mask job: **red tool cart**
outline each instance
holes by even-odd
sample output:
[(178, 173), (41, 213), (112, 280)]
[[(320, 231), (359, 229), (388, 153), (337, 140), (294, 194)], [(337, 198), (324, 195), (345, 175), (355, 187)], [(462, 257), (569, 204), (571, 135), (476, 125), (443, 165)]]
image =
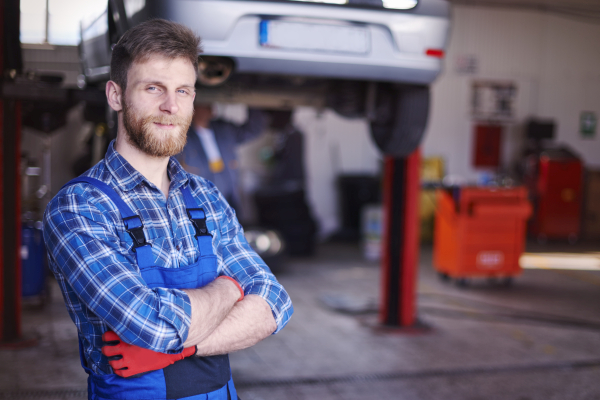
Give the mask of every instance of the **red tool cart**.
[(442, 278), (446, 280), (455, 279), (457, 284), (465, 286), (469, 278), (478, 278), (502, 279), (505, 284), (510, 284), (514, 276), (520, 274), (519, 258), (524, 250), (527, 218), (531, 215), (532, 208), (527, 198), (527, 191), (524, 187), (512, 188), (484, 188), (467, 187), (453, 190), (437, 189), (437, 204), (434, 237), (434, 266)]
[(530, 227), (530, 232), (541, 241), (548, 239), (567, 239), (572, 242), (577, 240), (580, 233), (582, 194), (582, 186), (583, 169), (581, 160), (569, 150), (564, 148), (544, 150), (540, 153), (537, 168), (537, 174), (534, 179), (533, 200), (535, 212)]

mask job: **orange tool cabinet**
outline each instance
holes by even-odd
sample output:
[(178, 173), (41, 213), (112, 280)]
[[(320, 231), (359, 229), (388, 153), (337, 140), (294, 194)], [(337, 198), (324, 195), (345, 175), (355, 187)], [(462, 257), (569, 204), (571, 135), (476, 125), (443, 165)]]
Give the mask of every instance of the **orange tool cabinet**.
[(524, 250), (527, 218), (531, 215), (532, 208), (527, 198), (527, 191), (524, 187), (510, 188), (484, 188), (467, 187), (454, 190), (454, 194), (444, 189), (436, 190), (437, 204), (434, 233), (434, 266), (443, 279), (455, 279), (460, 286), (466, 284), (468, 278), (503, 278), (505, 284), (510, 284), (514, 276), (520, 274), (519, 258)]

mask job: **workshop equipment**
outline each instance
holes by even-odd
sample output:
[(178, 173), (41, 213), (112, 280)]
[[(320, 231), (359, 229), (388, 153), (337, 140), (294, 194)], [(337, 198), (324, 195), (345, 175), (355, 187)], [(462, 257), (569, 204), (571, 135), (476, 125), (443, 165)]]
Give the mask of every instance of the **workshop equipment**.
[(303, 189), (279, 187), (264, 187), (257, 191), (254, 196), (258, 217), (258, 225), (264, 228), (276, 230), (282, 236), (285, 243), (285, 250), (288, 255), (297, 256), (307, 256), (313, 254), (315, 250), (317, 226), (308, 203)]
[(596, 240), (600, 239), (600, 170), (592, 170), (588, 169), (586, 173), (585, 194), (583, 214), (583, 218), (582, 235), (584, 239), (591, 240)]
[(541, 152), (537, 161), (537, 174), (534, 180), (535, 186), (533, 196), (535, 211), (529, 231), (541, 241), (548, 239), (567, 239), (571, 242), (575, 242), (579, 238), (580, 232), (583, 189), (582, 179), (583, 175), (583, 168), (581, 160), (570, 150), (564, 147), (555, 149), (546, 149)]
[(379, 315), (379, 323), (385, 327), (411, 333), (422, 332), (428, 329), (417, 319), (416, 295), (419, 249), (419, 219), (418, 208), (420, 179), (419, 174), (421, 159), (420, 149), (405, 158), (385, 157), (384, 162), (383, 197), (383, 240), (381, 266), (381, 297)]
[(434, 238), (434, 265), (441, 277), (447, 280), (455, 279), (458, 285), (465, 285), (468, 278), (485, 277), (492, 279), (501, 278), (505, 284), (510, 284), (514, 276), (520, 274), (519, 258), (524, 249), (527, 218), (531, 215), (532, 209), (527, 197), (527, 191), (524, 187), (510, 188), (491, 188), (463, 187), (450, 190), (440, 189), (436, 191), (437, 203)]
[(437, 188), (442, 186), (442, 181), (444, 177), (444, 160), (440, 157), (426, 157), (422, 159), (420, 172), (421, 186), (419, 204), (420, 228), (420, 237), (421, 243), (433, 243), (435, 213), (436, 205), (436, 197), (435, 192)]
[(41, 227), (41, 223), (36, 224), (30, 221), (22, 224), (21, 235), (21, 252), (22, 274), (22, 297), (40, 296), (40, 304), (43, 305), (48, 295), (46, 281), (48, 273), (45, 258), (45, 249)]

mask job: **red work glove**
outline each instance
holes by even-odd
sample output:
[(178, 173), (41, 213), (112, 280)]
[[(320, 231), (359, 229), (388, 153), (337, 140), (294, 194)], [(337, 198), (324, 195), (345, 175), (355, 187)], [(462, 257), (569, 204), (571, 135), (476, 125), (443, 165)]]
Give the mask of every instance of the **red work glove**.
[(102, 339), (106, 343), (102, 348), (102, 353), (109, 358), (109, 364), (117, 375), (125, 378), (142, 373), (162, 369), (186, 357), (194, 355), (197, 350), (196, 346), (185, 348), (180, 354), (168, 354), (157, 352), (134, 345), (127, 344), (120, 339), (117, 334), (111, 331), (108, 331), (103, 334)]

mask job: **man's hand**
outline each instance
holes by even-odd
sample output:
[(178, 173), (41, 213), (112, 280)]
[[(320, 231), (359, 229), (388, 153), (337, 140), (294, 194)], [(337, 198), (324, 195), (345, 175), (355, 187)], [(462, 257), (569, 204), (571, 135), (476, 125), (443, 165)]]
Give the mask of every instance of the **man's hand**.
[(111, 331), (108, 331), (103, 334), (102, 339), (106, 343), (102, 348), (102, 353), (109, 358), (109, 364), (117, 375), (125, 378), (142, 373), (156, 370), (164, 368), (184, 358), (196, 354), (196, 346), (184, 348), (183, 352), (178, 354), (168, 354), (157, 352), (137, 346), (124, 343), (117, 334)]

